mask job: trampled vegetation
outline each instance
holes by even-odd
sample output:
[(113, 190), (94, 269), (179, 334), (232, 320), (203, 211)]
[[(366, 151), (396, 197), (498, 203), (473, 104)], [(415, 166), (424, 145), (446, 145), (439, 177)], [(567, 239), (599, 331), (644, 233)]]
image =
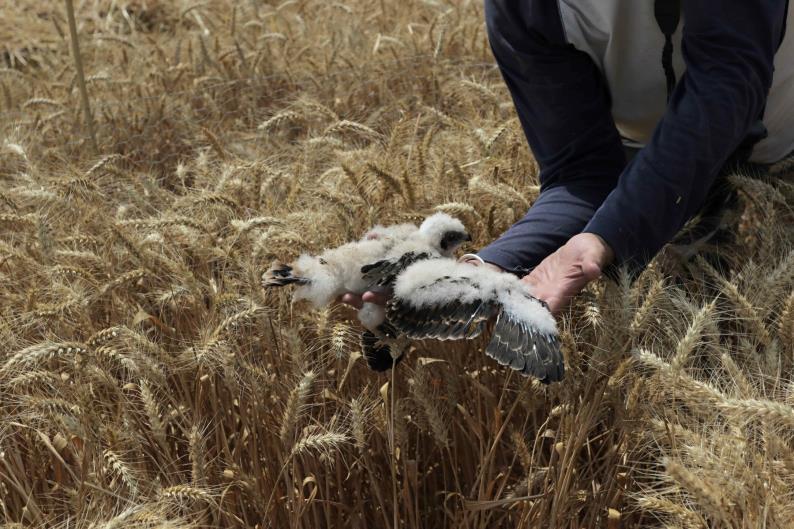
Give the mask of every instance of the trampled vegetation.
[(487, 44), (479, 1), (227, 1), (90, 0), (78, 3), (77, 17), (98, 148), (95, 153), (83, 118), (63, 3), (25, 0), (0, 6), (0, 129), (3, 135), (0, 156), (0, 520), (7, 527), (406, 527), (556, 527), (782, 528), (794, 526), (794, 266), (791, 174), (780, 166), (774, 178), (733, 177), (742, 197), (734, 242), (686, 263), (666, 251), (635, 283), (600, 281), (579, 298), (560, 322), (569, 370), (565, 382), (546, 387), (501, 368), (482, 354), (482, 344), (422, 344), (390, 375), (371, 373), (360, 356), (357, 327), (343, 306), (322, 313), (289, 301), (288, 292), (263, 292), (259, 277), (275, 257), (285, 260), (357, 237), (373, 224), (419, 219), (436, 210), (461, 217), (475, 237), (472, 250), (489, 242), (521, 216), (538, 192), (537, 172)]

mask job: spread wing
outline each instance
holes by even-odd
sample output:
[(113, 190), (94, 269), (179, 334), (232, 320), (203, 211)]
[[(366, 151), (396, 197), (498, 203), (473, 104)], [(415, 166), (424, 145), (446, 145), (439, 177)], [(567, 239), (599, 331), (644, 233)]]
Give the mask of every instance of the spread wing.
[(550, 332), (544, 320), (546, 315), (540, 311), (544, 311), (551, 316), (544, 304), (529, 294), (521, 293), (517, 295), (513, 292), (510, 297), (523, 297), (518, 310), (514, 310), (511, 303), (499, 312), (491, 339), (486, 349), (486, 354), (501, 364), (516, 370), (525, 375), (531, 375), (546, 383), (562, 380), (564, 376), (564, 361), (556, 331)]
[(361, 268), (361, 272), (366, 282), (372, 286), (388, 286), (392, 284), (399, 273), (403, 271), (410, 265), (419, 261), (429, 259), (431, 254), (424, 252), (408, 252), (397, 258), (391, 259), (385, 259), (366, 265)]
[[(471, 339), (480, 335), (487, 324), (499, 311), (499, 306), (494, 299), (485, 299), (477, 294), (477, 284), (465, 278), (457, 280), (445, 275), (425, 287), (419, 287), (414, 296), (401, 297), (396, 295), (387, 304), (387, 319), (405, 335), (413, 339), (429, 339), (448, 340)], [(442, 299), (435, 303), (417, 303), (419, 298), (433, 288), (444, 288), (445, 284), (453, 285), (458, 289), (467, 289), (475, 296), (468, 296), (465, 300), (457, 299)]]
[(455, 301), (450, 303), (418, 308), (402, 299), (390, 299), (386, 314), (390, 322), (409, 338), (416, 340), (432, 339), (439, 340), (459, 340), (475, 338), (480, 335), (488, 322), (496, 313), (498, 306), (488, 302), (479, 300), (471, 303), (462, 303)]
[(444, 259), (436, 259), (413, 264), (397, 277), (394, 288), (394, 295), (387, 305), (387, 319), (401, 332), (414, 339), (433, 339), (446, 340), (474, 338), (483, 332), (489, 321), (496, 318), (492, 336), (485, 352), (500, 363), (527, 375), (531, 375), (546, 383), (561, 380), (564, 375), (563, 357), (560, 351), (555, 321), (544, 303), (530, 295), (526, 287), (513, 275)]

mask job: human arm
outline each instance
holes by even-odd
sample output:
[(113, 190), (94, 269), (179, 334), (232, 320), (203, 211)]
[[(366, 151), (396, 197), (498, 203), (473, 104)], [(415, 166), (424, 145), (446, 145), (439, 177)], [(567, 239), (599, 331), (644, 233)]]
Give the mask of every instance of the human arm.
[[(701, 2), (685, 2), (684, 56), (688, 68), (674, 93), (671, 103), (651, 142), (628, 166), (621, 176), (618, 184), (584, 229), (535, 267), (525, 279), (537, 296), (547, 301), (553, 312), (557, 312), (590, 280), (596, 278), (608, 263), (629, 265), (635, 272), (642, 268), (702, 205), (716, 176), (728, 158), (746, 138), (751, 127), (761, 116), (771, 80), (774, 54), (782, 37), (785, 2)], [(522, 231), (515, 226), (494, 245), (505, 249), (503, 253), (515, 253), (508, 241), (512, 232), (519, 241)], [(539, 209), (537, 202), (526, 218)], [(487, 247), (482, 256), (489, 257)]]
[(486, 18), (492, 50), (511, 94), (526, 137), (540, 168), (540, 195), (524, 217), (497, 239), (478, 253), (485, 260), (508, 270), (519, 273), (533, 268), (584, 228), (603, 201), (614, 188), (626, 162), (620, 138), (610, 112), (610, 95), (603, 76), (591, 57), (566, 42), (556, 2), (491, 0), (486, 2)]
[[(486, 17), (492, 49), (514, 100), (522, 126), (540, 167), (541, 194), (526, 215), (497, 240), (479, 252), (479, 256), (502, 269), (518, 272), (534, 267), (545, 257), (559, 248), (582, 230), (604, 199), (612, 190), (626, 161), (621, 142), (610, 113), (610, 98), (603, 76), (589, 55), (574, 48), (565, 41), (559, 13), (554, 2), (513, 2), (509, 0), (486, 1)], [(365, 293), (363, 297), (352, 294), (343, 295), (342, 301), (357, 307), (364, 301), (384, 303), (383, 294)]]
[(717, 175), (729, 157), (745, 139), (750, 128), (761, 118), (772, 79), (774, 56), (782, 36), (786, 2), (781, 0), (744, 1), (730, 0), (687, 0), (684, 4), (683, 54), (687, 69), (674, 90), (670, 102), (648, 145), (631, 161), (621, 176), (617, 185), (583, 230), (600, 236), (614, 251), (616, 264), (626, 264), (636, 270), (644, 266), (702, 206)]

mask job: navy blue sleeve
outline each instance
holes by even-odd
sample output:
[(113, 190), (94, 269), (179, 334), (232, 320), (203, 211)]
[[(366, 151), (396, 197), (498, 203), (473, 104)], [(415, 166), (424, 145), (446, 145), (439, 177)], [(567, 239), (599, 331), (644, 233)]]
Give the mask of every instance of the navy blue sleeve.
[(683, 4), (683, 54), (687, 69), (678, 83), (663, 118), (656, 128), (649, 144), (634, 158), (620, 177), (617, 187), (609, 195), (584, 230), (601, 236), (615, 252), (617, 262), (643, 267), (704, 203), (709, 189), (723, 165), (745, 138), (752, 125), (761, 118), (773, 75), (773, 60), (782, 35), (786, 13), (786, 0), (685, 0)]
[(505, 269), (515, 271), (530, 269), (584, 228), (605, 199), (615, 187), (626, 162), (620, 139), (611, 115), (609, 93), (602, 74), (589, 56), (566, 43), (557, 3), (549, 0), (486, 0), (485, 12), (490, 44), (505, 81), (510, 90), (520, 120), (529, 144), (540, 167), (540, 195), (525, 216), (498, 239), (479, 252), (480, 257)]

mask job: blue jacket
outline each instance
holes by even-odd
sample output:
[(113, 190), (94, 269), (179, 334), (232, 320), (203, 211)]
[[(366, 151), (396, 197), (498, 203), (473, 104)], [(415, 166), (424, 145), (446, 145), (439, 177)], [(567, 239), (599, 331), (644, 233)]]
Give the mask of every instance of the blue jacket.
[[(701, 207), (721, 168), (763, 116), (773, 82), (775, 59), (784, 36), (787, 0), (683, 0), (682, 24), (678, 31), (679, 79), (668, 105), (664, 100), (664, 76), (660, 60), (663, 38), (653, 19), (641, 23), (642, 31), (622, 40), (614, 34), (620, 27), (598, 28), (604, 19), (613, 24), (629, 5), (645, 4), (652, 14), (653, 0), (486, 0), (486, 20), (492, 49), (512, 97), (532, 152), (540, 165), (541, 194), (525, 216), (498, 239), (478, 253), (483, 259), (513, 271), (530, 269), (576, 234), (586, 231), (601, 236), (615, 252), (616, 263), (643, 267)], [(628, 110), (613, 103), (613, 95), (626, 93), (622, 86), (648, 71), (658, 76), (658, 90), (648, 92), (647, 106), (661, 105), (654, 129), (650, 130), (644, 146), (628, 163), (614, 112), (618, 106), (625, 115), (642, 111), (641, 105)], [(794, 69), (787, 68), (786, 79), (780, 79), (775, 115), (794, 116)], [(653, 60), (633, 73), (623, 67), (634, 49), (652, 49)], [(794, 141), (794, 119), (786, 118), (775, 138), (777, 149)], [(610, 17), (589, 21), (587, 5), (595, 12), (612, 3)], [(627, 96), (643, 104), (642, 85)]]

